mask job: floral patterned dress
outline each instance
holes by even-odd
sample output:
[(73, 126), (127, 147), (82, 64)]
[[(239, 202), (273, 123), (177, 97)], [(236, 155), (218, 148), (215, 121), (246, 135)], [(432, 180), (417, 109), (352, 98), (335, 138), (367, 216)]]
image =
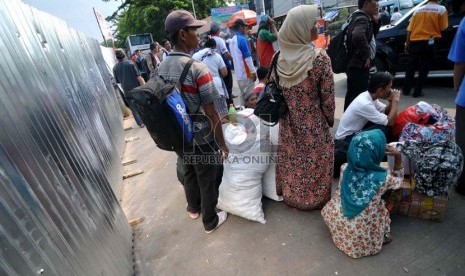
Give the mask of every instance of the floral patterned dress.
[[(332, 236), (333, 241), (338, 248), (350, 257), (357, 258), (376, 254), (380, 251), (384, 240), (384, 234), (390, 232), (390, 221), (389, 213), (385, 206), (385, 202), (380, 198), (388, 189), (398, 189), (402, 186), (404, 174), (403, 169), (391, 172), (388, 172), (385, 183), (378, 189), (376, 194), (366, 208), (358, 215), (352, 219), (348, 219), (343, 215), (342, 211), (340, 193), (340, 184), (332, 198), (321, 211), (323, 218), (329, 229)], [(341, 169), (341, 177), (348, 164), (344, 164)]]
[(276, 185), (278, 195), (282, 195), (285, 203), (290, 206), (303, 210), (321, 209), (330, 198), (331, 194), (334, 155), (333, 151), (334, 145), (328, 122), (333, 120), (335, 108), (334, 91), (334, 80), (329, 57), (322, 51), (313, 62), (313, 69), (308, 72), (307, 78), (299, 84), (289, 88), (284, 88), (283, 93), (290, 111), (280, 121), (278, 156), (278, 162), (276, 166)]

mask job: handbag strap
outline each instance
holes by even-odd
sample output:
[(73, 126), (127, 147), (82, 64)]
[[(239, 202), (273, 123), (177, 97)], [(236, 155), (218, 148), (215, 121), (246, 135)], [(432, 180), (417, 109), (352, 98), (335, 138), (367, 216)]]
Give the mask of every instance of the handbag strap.
[(274, 75), (276, 84), (279, 88), (279, 77), (277, 73), (276, 66), (277, 68), (277, 62), (280, 52), (279, 50), (278, 50), (273, 57), (272, 60), (269, 72), (268, 73), (268, 80), (269, 80), (271, 76), (273, 71), (275, 72)]

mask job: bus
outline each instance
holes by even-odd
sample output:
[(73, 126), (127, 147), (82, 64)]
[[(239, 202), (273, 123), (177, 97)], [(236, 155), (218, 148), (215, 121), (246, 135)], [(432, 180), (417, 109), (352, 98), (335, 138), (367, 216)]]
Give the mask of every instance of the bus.
[(128, 56), (129, 56), (133, 54), (135, 50), (140, 50), (144, 53), (149, 53), (150, 51), (150, 45), (153, 41), (153, 39), (151, 33), (146, 33), (144, 34), (139, 34), (129, 35), (127, 38), (126, 44), (126, 48), (129, 52)]

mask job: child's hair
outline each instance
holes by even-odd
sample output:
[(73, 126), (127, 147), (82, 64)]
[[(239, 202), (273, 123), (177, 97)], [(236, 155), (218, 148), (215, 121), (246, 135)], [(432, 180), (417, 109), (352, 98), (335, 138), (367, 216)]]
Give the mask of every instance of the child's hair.
[(257, 70), (257, 76), (259, 80), (259, 81), (265, 79), (265, 77), (266, 77), (268, 73), (268, 69), (264, 67), (259, 67)]

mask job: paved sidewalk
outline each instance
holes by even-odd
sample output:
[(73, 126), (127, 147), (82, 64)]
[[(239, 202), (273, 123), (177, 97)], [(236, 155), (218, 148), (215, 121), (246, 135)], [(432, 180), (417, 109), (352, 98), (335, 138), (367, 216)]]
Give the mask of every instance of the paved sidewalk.
[[(126, 131), (126, 137), (137, 136), (141, 139), (126, 143), (124, 160), (137, 159), (137, 163), (127, 166), (126, 169), (143, 169), (145, 173), (124, 180), (120, 196), (122, 206), (129, 220), (144, 216), (144, 221), (135, 227), (137, 268), (138, 275), (336, 275), (465, 275), (465, 199), (451, 190), (445, 221), (440, 223), (393, 215), (391, 229), (394, 240), (377, 255), (356, 260), (345, 255), (335, 247), (319, 211), (304, 212), (289, 208), (282, 203), (263, 198), (263, 207), (267, 223), (262, 224), (231, 215), (221, 227), (211, 234), (205, 234), (201, 220), (191, 220), (185, 210), (186, 203), (183, 190), (176, 178), (175, 166), (176, 160), (175, 154), (157, 149), (146, 129), (138, 128), (133, 119), (124, 120), (125, 127), (131, 125), (134, 129)], [(453, 115), (454, 108), (452, 88), (439, 86), (432, 83), (424, 90), (427, 96), (421, 100), (442, 105)], [(336, 119), (341, 117), (346, 85), (345, 74), (335, 75), (337, 108)], [(416, 103), (417, 99), (401, 97), (401, 108)]]

